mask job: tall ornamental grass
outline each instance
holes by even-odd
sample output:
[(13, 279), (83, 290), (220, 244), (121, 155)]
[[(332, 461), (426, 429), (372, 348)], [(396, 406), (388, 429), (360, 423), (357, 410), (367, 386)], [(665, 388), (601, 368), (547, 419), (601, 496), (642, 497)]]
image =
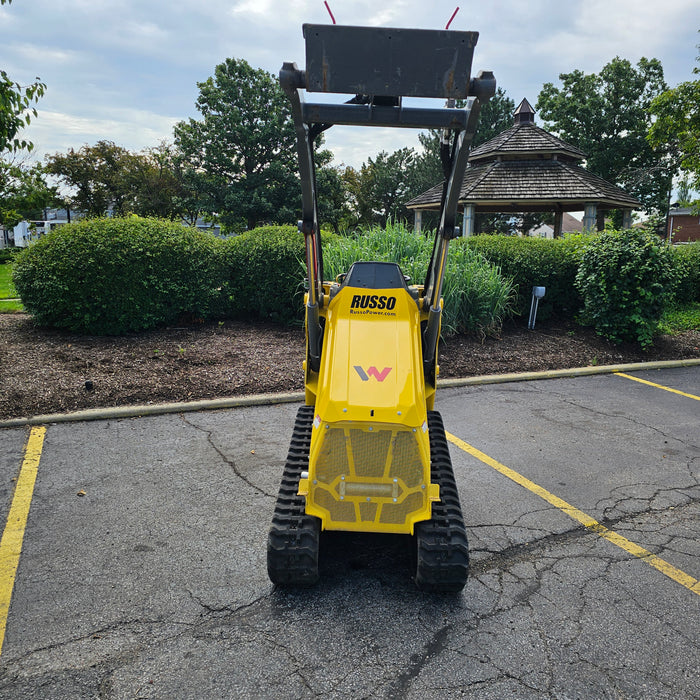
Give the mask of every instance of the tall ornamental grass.
[(675, 290), (675, 299), (677, 303), (686, 304), (700, 301), (700, 242), (696, 242), (672, 247), (672, 251), (677, 274), (677, 282)]
[[(460, 240), (451, 242), (443, 289), (444, 307), (442, 326), (443, 335), (450, 335), (463, 332), (490, 334), (498, 332), (505, 317), (509, 314), (514, 293), (512, 282), (501, 275), (499, 269)], [(377, 227), (367, 230), (363, 230), (351, 237), (339, 237), (332, 239), (324, 252), (324, 275), (328, 280), (348, 271), (354, 261), (378, 261), (398, 263), (403, 273), (408, 276), (413, 284), (422, 284), (426, 274), (434, 240), (417, 235), (401, 224), (389, 223), (384, 229)]]

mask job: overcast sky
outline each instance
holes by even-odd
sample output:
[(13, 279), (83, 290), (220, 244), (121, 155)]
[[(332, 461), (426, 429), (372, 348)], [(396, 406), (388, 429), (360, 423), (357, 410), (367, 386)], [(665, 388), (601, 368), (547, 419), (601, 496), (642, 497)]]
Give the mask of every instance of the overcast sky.
[[(301, 23), (331, 23), (323, 0), (38, 0), (13, 0), (11, 5), (0, 6), (0, 67), (22, 85), (40, 77), (48, 89), (38, 105), (39, 116), (24, 134), (35, 143), (37, 157), (105, 139), (132, 150), (140, 150), (171, 138), (174, 123), (196, 116), (197, 82), (205, 80), (226, 57), (241, 58), (276, 75), (283, 61), (295, 61), (302, 68), (305, 62)], [(576, 69), (596, 73), (616, 55), (635, 63), (643, 56), (661, 60), (669, 86), (692, 78), (700, 40), (700, 2), (696, 0), (667, 0), (660, 2), (633, 0), (419, 0), (328, 0), (338, 24), (443, 29), (456, 7), (461, 6), (450, 29), (479, 31), (479, 39), (474, 55), (473, 74), (482, 69), (494, 70), (499, 85), (517, 104), (524, 96), (534, 105), (544, 82), (558, 83), (558, 74)], [(335, 163), (356, 166), (380, 151), (418, 145), (417, 134), (412, 130), (335, 127), (327, 133), (326, 146), (335, 153)]]

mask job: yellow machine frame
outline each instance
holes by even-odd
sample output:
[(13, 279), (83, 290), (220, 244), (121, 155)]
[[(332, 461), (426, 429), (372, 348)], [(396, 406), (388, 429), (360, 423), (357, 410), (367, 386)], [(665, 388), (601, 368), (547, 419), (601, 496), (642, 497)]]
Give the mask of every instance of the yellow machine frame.
[(327, 307), (320, 314), (324, 324), (324, 349), (318, 373), (306, 366), (306, 403), (315, 407), (308, 472), (299, 482), (299, 494), (306, 497), (306, 512), (321, 519), (323, 529), (413, 534), (414, 523), (431, 518), (431, 503), (439, 499), (439, 486), (430, 482), (430, 450), (426, 412), (433, 409), (434, 381), (426, 385), (423, 375), (421, 325), (427, 321), (427, 314), (420, 311), (416, 299), (421, 296), (422, 287), (374, 289), (323, 284), (328, 299), (336, 291)]

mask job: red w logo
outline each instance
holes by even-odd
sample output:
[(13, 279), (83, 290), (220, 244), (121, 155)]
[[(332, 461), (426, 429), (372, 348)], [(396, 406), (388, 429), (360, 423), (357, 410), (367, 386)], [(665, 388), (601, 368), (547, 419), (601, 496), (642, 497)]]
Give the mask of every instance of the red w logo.
[(380, 373), (375, 366), (368, 367), (367, 372), (360, 366), (354, 366), (354, 368), (360, 377), (362, 381), (368, 381), (371, 376), (375, 378), (380, 382), (383, 382), (390, 372), (392, 368), (390, 367), (385, 367)]

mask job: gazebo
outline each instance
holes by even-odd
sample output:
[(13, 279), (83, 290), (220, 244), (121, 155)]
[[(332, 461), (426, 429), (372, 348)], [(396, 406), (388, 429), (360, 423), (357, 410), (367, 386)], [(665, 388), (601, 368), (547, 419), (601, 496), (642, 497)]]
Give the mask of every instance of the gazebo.
[[(584, 211), (583, 230), (595, 229), (598, 213), (616, 209), (623, 209), (623, 227), (631, 227), (631, 211), (641, 205), (638, 200), (618, 187), (591, 173), (580, 165), (587, 154), (535, 125), (534, 120), (535, 112), (527, 100), (523, 99), (514, 114), (514, 125), (472, 151), (460, 192), (459, 203), (464, 212), (463, 235), (468, 236), (474, 233), (474, 220), (476, 212), (495, 213), (551, 212), (555, 214), (554, 237), (561, 236), (563, 212)], [(408, 202), (406, 206), (414, 211), (416, 231), (421, 229), (422, 211), (439, 209), (443, 186), (439, 184)]]

